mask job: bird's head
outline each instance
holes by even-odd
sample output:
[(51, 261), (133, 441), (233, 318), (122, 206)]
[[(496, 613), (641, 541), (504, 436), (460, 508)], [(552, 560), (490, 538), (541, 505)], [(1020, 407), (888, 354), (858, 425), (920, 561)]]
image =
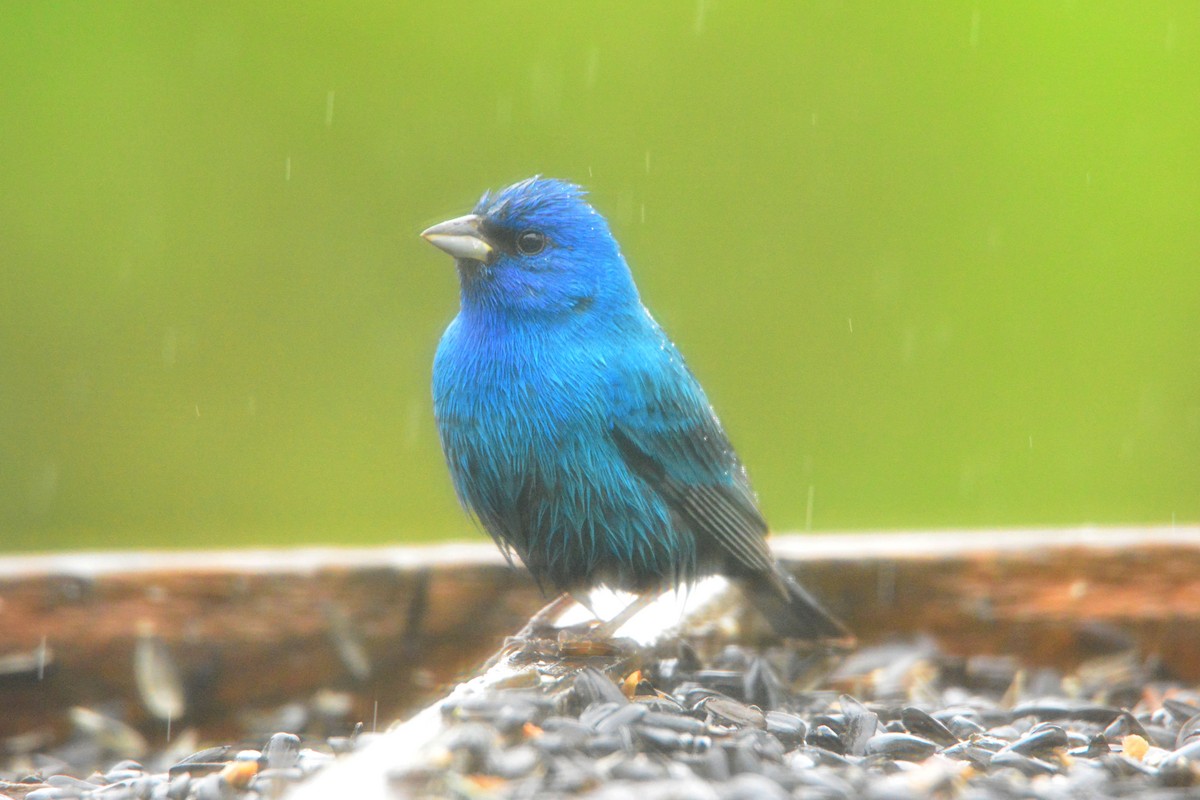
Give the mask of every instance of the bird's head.
[(516, 183), (496, 193), (485, 193), (472, 213), (432, 226), (421, 234), (427, 241), (455, 257), (461, 281), (464, 308), (481, 308), (518, 313), (535, 318), (560, 317), (637, 300), (636, 290), (605, 219), (586, 202), (582, 188), (564, 181), (535, 177)]

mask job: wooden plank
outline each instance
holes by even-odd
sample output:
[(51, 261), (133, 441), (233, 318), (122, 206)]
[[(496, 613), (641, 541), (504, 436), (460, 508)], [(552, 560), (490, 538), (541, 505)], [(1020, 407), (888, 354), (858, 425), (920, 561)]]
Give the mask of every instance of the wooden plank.
[[(0, 558), (0, 664), (8, 657), (8, 672), (0, 666), (0, 738), (49, 726), (56, 735), (65, 733), (65, 708), (115, 700), (123, 704), (130, 722), (146, 731), (162, 731), (139, 700), (133, 664), (139, 631), (154, 631), (184, 680), (188, 714), (175, 725), (196, 725), (204, 737), (225, 738), (236, 734), (238, 712), (252, 708), (270, 708), (330, 687), (350, 693), (358, 719), (392, 718), (461, 676), (545, 601), (524, 572), (509, 568), (491, 545), (472, 546), (195, 553), (75, 554)], [(356, 674), (340, 650), (345, 639), (364, 654), (371, 674)], [(49, 658), (41, 669), (36, 663), (43, 647)]]
[[(177, 666), (187, 690), (187, 716), (176, 724), (196, 725), (205, 738), (222, 741), (237, 734), (236, 714), (248, 708), (269, 708), (331, 686), (351, 694), (355, 718), (390, 720), (426, 702), (471, 673), (545, 601), (522, 570), (509, 569), (489, 541), (473, 545), (188, 553), (88, 553), (0, 558), (0, 708), (0, 738), (42, 728), (55, 735), (65, 734), (66, 708), (116, 699), (124, 704), (129, 720), (147, 732), (162, 730), (140, 702), (132, 667), (140, 629), (154, 631)], [(1069, 666), (1120, 641), (1157, 654), (1180, 677), (1200, 680), (1200, 527), (1097, 529), (783, 536), (773, 540), (777, 554), (868, 643), (902, 633), (928, 632), (950, 653), (1008, 653), (1032, 662)], [(345, 640), (362, 650), (371, 673), (363, 678), (343, 654)], [(38, 678), (43, 641), (50, 657)]]

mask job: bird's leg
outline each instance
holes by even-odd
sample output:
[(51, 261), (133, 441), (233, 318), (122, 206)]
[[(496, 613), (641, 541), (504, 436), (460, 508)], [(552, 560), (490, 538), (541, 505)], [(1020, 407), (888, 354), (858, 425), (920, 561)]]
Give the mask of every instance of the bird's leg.
[[(607, 620), (600, 619), (591, 604), (587, 595), (575, 595), (569, 592), (564, 592), (534, 614), (523, 628), (509, 641), (524, 642), (552, 639), (562, 640), (565, 636), (568, 640), (601, 641), (611, 639), (630, 620), (654, 601), (655, 593), (640, 593), (615, 616)], [(555, 623), (573, 603), (577, 603), (589, 611), (596, 621), (564, 629)]]
[(536, 639), (553, 638), (553, 634), (556, 628), (555, 623), (562, 614), (576, 599), (570, 594), (563, 592), (553, 600), (533, 615), (521, 631), (516, 635), (516, 639)]
[(602, 622), (590, 632), (590, 638), (612, 638), (627, 622), (652, 603), (656, 598), (655, 593), (640, 593), (623, 609), (616, 615), (610, 619)]

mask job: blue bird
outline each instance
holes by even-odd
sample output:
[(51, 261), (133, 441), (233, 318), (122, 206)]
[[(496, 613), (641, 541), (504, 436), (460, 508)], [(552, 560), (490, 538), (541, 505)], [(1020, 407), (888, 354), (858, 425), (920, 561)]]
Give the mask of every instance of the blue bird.
[(514, 551), (541, 585), (577, 595), (599, 584), (644, 595), (718, 572), (734, 579), (780, 635), (810, 639), (848, 639), (850, 634), (774, 561), (765, 540), (768, 529), (742, 465), (702, 389), (677, 350), (640, 301), (632, 276), (604, 217), (585, 202), (583, 189), (570, 183), (534, 177), (482, 197), (472, 213), (428, 228), (421, 236), (455, 258), (461, 289), (461, 309), (440, 340), (433, 367), (434, 410), (441, 442), (459, 498), (510, 558)]

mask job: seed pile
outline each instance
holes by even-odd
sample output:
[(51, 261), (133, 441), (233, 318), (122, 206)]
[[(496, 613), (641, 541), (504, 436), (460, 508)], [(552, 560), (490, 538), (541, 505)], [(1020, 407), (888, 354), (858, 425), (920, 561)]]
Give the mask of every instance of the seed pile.
[(291, 733), (260, 734), (264, 727), (290, 721), (315, 733), (328, 729), (335, 721), (328, 715), (330, 702), (320, 695), (308, 703), (292, 703), (272, 711), (246, 712), (243, 717), (247, 739), (258, 746), (221, 745), (190, 752), (197, 746), (194, 729), (181, 732), (162, 749), (152, 751), (140, 733), (115, 717), (93, 709), (75, 708), (71, 713), (74, 731), (69, 739), (53, 747), (27, 752), (26, 743), (34, 734), (5, 740), (0, 760), (0, 800), (72, 800), (80, 798), (103, 800), (228, 800), (282, 797), (286, 790), (333, 761), (338, 754), (350, 752), (374, 735), (361, 733), (362, 726), (346, 727), (349, 736), (331, 736), (311, 742)]
[(722, 800), (793, 798), (903, 800), (907, 798), (1176, 798), (1200, 796), (1200, 694), (1165, 680), (1131, 654), (1098, 660), (1067, 676), (1052, 670), (1027, 671), (1005, 658), (952, 659), (939, 654), (926, 642), (909, 642), (861, 651), (824, 683), (838, 689), (796, 690), (812, 664), (791, 651), (757, 652), (729, 646), (706, 664), (687, 645), (616, 682), (595, 670), (583, 669), (568, 692), (555, 699), (530, 691), (508, 690), (467, 698), (442, 709), (451, 726), (431, 750), (427, 766), (395, 779), (410, 796), (537, 798), (567, 797)]
[[(441, 707), (447, 729), (425, 749), (420, 767), (390, 776), (396, 797), (557, 798), (724, 800), (789, 798), (897, 800), (934, 797), (946, 800), (1116, 798), (1159, 800), (1200, 796), (1200, 692), (1171, 680), (1153, 663), (1126, 652), (1087, 663), (1067, 674), (1049, 669), (1028, 670), (1006, 657), (951, 658), (920, 639), (865, 649), (852, 655), (830, 676), (820, 657), (781, 648), (763, 651), (731, 646), (700, 656), (705, 647), (677, 642), (614, 677), (583, 664), (564, 688), (492, 690), (448, 702)], [(0, 764), (0, 796), (23, 800), (253, 800), (285, 796), (289, 788), (371, 737), (355, 735), (306, 742), (290, 732), (261, 738), (259, 749), (211, 748), (180, 759), (151, 753), (144, 763), (118, 758), (109, 769), (82, 777), (50, 773), (63, 762), (34, 759), (42, 768), (17, 774)]]

